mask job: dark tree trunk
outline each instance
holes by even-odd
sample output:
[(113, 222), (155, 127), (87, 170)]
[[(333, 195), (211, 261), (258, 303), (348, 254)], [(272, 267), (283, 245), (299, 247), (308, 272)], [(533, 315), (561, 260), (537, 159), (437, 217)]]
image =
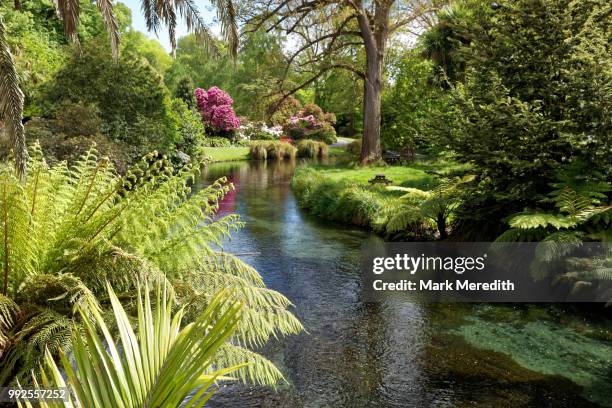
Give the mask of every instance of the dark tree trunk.
[(374, 61), (371, 65), (368, 61), (368, 68), (364, 85), (364, 128), (360, 161), (364, 165), (381, 159), (380, 134), (381, 104), (382, 82), (382, 73), (378, 67), (380, 64), (375, 55), (373, 57)]
[(389, 26), (389, 10), (390, 4), (383, 2), (378, 2), (374, 15), (374, 24), (371, 24), (365, 12), (361, 13), (357, 18), (364, 43), (366, 56), (366, 68), (364, 86), (364, 129), (360, 159), (361, 164), (367, 164), (377, 161), (381, 158), (380, 135), (381, 109), (381, 99), (384, 80), (383, 77), (385, 50)]
[(445, 240), (448, 236), (446, 229), (447, 228), (446, 223), (446, 218), (443, 213), (439, 213), (437, 217), (436, 224), (437, 222), (437, 228), (439, 232), (440, 237), (440, 240)]

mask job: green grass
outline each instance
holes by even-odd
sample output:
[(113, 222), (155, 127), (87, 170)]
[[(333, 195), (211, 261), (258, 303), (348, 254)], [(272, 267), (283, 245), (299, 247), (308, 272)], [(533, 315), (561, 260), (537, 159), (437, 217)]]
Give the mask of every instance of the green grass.
[(416, 168), (403, 166), (371, 167), (366, 168), (356, 167), (340, 167), (311, 166), (298, 169), (292, 181), (292, 186), (299, 205), (312, 214), (322, 218), (360, 226), (371, 229), (389, 239), (409, 238), (430, 239), (434, 236), (431, 222), (422, 215), (418, 207), (409, 204), (402, 197), (406, 191), (389, 190), (383, 184), (371, 185), (367, 182), (379, 173), (392, 180), (392, 185), (428, 190), (439, 184), (439, 177)]
[(392, 180), (391, 185), (419, 188), (419, 189), (428, 190), (436, 186), (438, 182), (438, 176), (428, 173), (423, 169), (411, 167), (399, 166), (373, 167), (358, 167), (352, 168), (336, 167), (312, 166), (316, 171), (330, 180), (339, 182), (344, 181), (353, 184), (368, 186), (368, 181), (378, 174), (384, 174), (386, 178)]
[(343, 141), (347, 143), (349, 143), (357, 139), (345, 137), (339, 137), (341, 136), (337, 137), (337, 142), (341, 142)]
[(204, 147), (204, 155), (212, 158), (212, 162), (232, 161), (243, 160), (249, 160), (249, 147)]

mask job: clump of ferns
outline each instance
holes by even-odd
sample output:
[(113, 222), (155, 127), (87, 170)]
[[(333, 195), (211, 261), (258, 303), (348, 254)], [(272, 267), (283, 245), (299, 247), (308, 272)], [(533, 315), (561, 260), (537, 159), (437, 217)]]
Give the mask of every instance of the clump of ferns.
[[(531, 272), (535, 279), (539, 280), (549, 277), (553, 278), (553, 283), (565, 283), (571, 286), (571, 293), (596, 285), (603, 285), (598, 289), (606, 292), (609, 300), (612, 300), (612, 292), (609, 292), (606, 285), (610, 285), (612, 274), (610, 268), (610, 254), (578, 258), (571, 256), (579, 249), (583, 248), (583, 242), (602, 242), (601, 246), (604, 251), (609, 250), (611, 234), (610, 229), (612, 222), (612, 208), (607, 195), (611, 189), (610, 184), (606, 182), (594, 181), (590, 179), (577, 181), (577, 176), (570, 177), (562, 174), (558, 183), (553, 184), (554, 189), (542, 203), (552, 203), (555, 208), (551, 211), (537, 211), (529, 210), (511, 217), (508, 222), (511, 228), (496, 240), (502, 242), (531, 241), (538, 242), (536, 249), (534, 261), (531, 266)], [(558, 265), (562, 259), (566, 265)]]
[(454, 212), (461, 203), (461, 186), (474, 181), (474, 176), (468, 176), (441, 179), (436, 187), (430, 191), (426, 191), (415, 188), (394, 186), (387, 187), (387, 189), (403, 193), (399, 198), (391, 200), (384, 206), (384, 210), (377, 222), (378, 230), (383, 232), (388, 236), (410, 233), (412, 237), (423, 239), (446, 239), (448, 235), (448, 230), (453, 218)]
[[(10, 338), (0, 356), (4, 376), (11, 381), (22, 376), (11, 368), (10, 358), (25, 367), (23, 348), (27, 345), (28, 322), (33, 321), (46, 336), (31, 340), (34, 345), (68, 347), (61, 339), (79, 324), (72, 311), (81, 298), (71, 294), (68, 286), (84, 289), (78, 293), (91, 294), (104, 306), (104, 282), (110, 281), (126, 302), (130, 302), (138, 282), (165, 279), (176, 289), (177, 304), (184, 304), (195, 312), (204, 308), (211, 296), (221, 287), (237, 288), (232, 292), (245, 306), (245, 312), (232, 346), (228, 346), (216, 364), (224, 367), (253, 355), (245, 346), (261, 346), (271, 337), (299, 332), (303, 327), (287, 309), (292, 305), (283, 295), (267, 289), (257, 271), (222, 249), (222, 244), (241, 224), (235, 215), (217, 217), (218, 202), (232, 187), (222, 179), (197, 190), (192, 188), (198, 179), (199, 167), (190, 165), (174, 170), (155, 154), (150, 155), (124, 177), (119, 177), (108, 159), (98, 159), (94, 147), (70, 168), (64, 162), (49, 168), (38, 146), (32, 146), (27, 182), (23, 183), (16, 177), (10, 165), (0, 167), (0, 209), (2, 241), (0, 252), (3, 279), (2, 294), (19, 306), (17, 317), (0, 322), (4, 338)], [(283, 375), (263, 357), (257, 357), (258, 363), (241, 372), (242, 379), (262, 384), (275, 384)], [(29, 287), (43, 277), (71, 282), (62, 293), (28, 293)], [(34, 295), (42, 304), (33, 303)], [(46, 319), (53, 312), (53, 319)]]

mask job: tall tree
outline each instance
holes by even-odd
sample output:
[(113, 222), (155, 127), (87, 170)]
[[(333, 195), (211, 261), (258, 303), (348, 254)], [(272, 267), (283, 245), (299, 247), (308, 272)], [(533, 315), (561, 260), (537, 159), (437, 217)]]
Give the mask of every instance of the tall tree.
[[(433, 13), (438, 7), (438, 2), (434, 0), (379, 0), (375, 1), (353, 0), (286, 0), (262, 1), (254, 0), (255, 4), (251, 7), (255, 12), (247, 21), (256, 29), (264, 28), (268, 31), (279, 29), (297, 38), (297, 49), (288, 57), (288, 65), (293, 64), (304, 71), (304, 78), (296, 85), (281, 91), (282, 99), (313, 83), (328, 71), (336, 69), (347, 69), (364, 82), (364, 131), (360, 163), (365, 164), (378, 160), (381, 156), (380, 142), (381, 98), (384, 82), (383, 72), (387, 43), (391, 35), (400, 31), (417, 34), (420, 26), (431, 26), (434, 18)], [(352, 51), (357, 46), (362, 47), (365, 54), (365, 61), (361, 61)], [(286, 81), (282, 80), (283, 89)]]

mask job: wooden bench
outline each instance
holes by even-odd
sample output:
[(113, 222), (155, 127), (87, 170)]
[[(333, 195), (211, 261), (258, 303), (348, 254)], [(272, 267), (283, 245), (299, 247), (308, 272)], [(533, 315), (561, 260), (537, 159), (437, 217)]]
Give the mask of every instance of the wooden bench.
[(385, 178), (387, 177), (383, 174), (376, 174), (374, 178), (369, 180), (368, 182), (373, 185), (376, 184), (383, 184), (388, 185), (392, 183), (392, 180)]

